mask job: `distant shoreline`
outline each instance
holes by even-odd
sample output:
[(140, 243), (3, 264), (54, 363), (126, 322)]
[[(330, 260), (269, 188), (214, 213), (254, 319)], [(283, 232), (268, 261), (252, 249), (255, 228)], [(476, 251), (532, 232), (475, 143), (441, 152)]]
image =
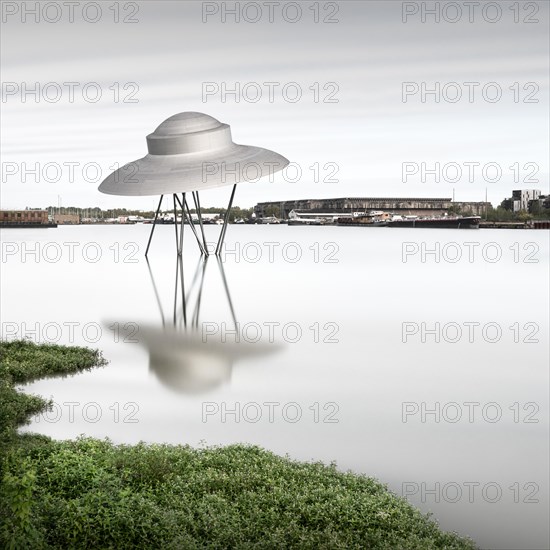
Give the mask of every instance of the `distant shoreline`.
[[(41, 229), (56, 228), (60, 226), (68, 227), (83, 226), (111, 226), (152, 225), (152, 223), (134, 222), (125, 223), (97, 222), (92, 223), (66, 224), (57, 224), (53, 223), (45, 224), (0, 224), (0, 229), (27, 229), (34, 228)], [(516, 229), (520, 230), (527, 229), (550, 229), (550, 220), (536, 220), (529, 222), (505, 222), (481, 221), (479, 224), (479, 229)], [(230, 225), (287, 225), (286, 220), (276, 224), (240, 224), (230, 223)], [(159, 223), (156, 225), (175, 225), (172, 223)], [(335, 224), (326, 224), (327, 227), (335, 227)], [(204, 224), (207, 225), (217, 225), (215, 224)], [(410, 227), (409, 229), (419, 229)], [(429, 228), (421, 228), (424, 229), (431, 229)]]

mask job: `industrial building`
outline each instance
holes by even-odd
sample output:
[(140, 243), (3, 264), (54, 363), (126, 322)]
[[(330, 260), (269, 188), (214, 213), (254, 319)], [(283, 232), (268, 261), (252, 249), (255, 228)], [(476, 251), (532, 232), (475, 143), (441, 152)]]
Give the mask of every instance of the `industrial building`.
[(450, 211), (453, 207), (464, 213), (479, 215), (484, 214), (489, 203), (483, 202), (453, 202), (451, 198), (358, 198), (349, 197), (345, 198), (307, 199), (296, 200), (264, 202), (257, 204), (254, 208), (255, 215), (259, 218), (274, 216), (287, 220), (291, 211), (302, 213), (322, 213), (349, 214), (353, 212), (379, 210), (392, 212), (396, 214), (426, 216), (433, 215), (438, 216)]
[(49, 223), (47, 210), (2, 210), (0, 213), (0, 226), (6, 227), (13, 226), (17, 226), (48, 225)]

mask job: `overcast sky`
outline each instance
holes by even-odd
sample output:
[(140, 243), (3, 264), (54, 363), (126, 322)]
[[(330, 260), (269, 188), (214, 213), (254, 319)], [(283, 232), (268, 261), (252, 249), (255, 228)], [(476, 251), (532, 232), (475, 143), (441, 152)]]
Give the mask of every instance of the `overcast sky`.
[[(548, 2), (501, 2), (484, 12), (476, 5), (470, 22), (467, 4), (441, 2), (440, 23), (431, 14), (412, 13), (421, 6), (413, 2), (301, 2), (301, 16), (292, 2), (281, 1), (271, 7), (265, 2), (239, 2), (248, 7), (238, 23), (230, 12), (236, 2), (100, 2), (100, 17), (93, 2), (80, 3), (71, 15), (66, 4), (53, 2), (46, 13), (26, 13), (36, 2), (2, 2), (1, 60), (2, 64), (2, 208), (44, 207), (58, 204), (58, 196), (64, 206), (155, 208), (155, 197), (117, 197), (100, 194), (96, 188), (112, 167), (140, 158), (147, 153), (145, 136), (171, 115), (184, 111), (201, 111), (231, 125), (234, 142), (273, 148), (301, 168), (301, 178), (295, 168), (270, 182), (244, 183), (238, 188), (234, 204), (245, 207), (262, 201), (317, 197), (360, 196), (451, 197), (454, 189), (456, 200), (484, 200), (486, 187), (489, 199), (496, 205), (515, 188), (537, 188), (548, 193), (549, 115), (548, 111), (549, 39)], [(226, 204), (230, 188), (205, 192), (202, 201), (206, 207)], [(431, 88), (439, 82), (439, 102), (430, 94), (421, 102), (422, 83)], [(440, 182), (430, 173), (421, 176), (422, 162), (429, 171), (440, 163)], [(234, 89), (238, 82), (241, 88), (238, 103), (234, 95), (222, 96), (221, 88)], [(462, 5), (462, 16), (446, 4)], [(22, 91), (38, 87), (38, 97)], [(272, 99), (266, 82), (275, 82)], [(297, 83), (303, 96), (294, 102)], [(22, 173), (34, 169), (37, 162), (40, 174)], [(410, 93), (404, 101), (403, 82)], [(70, 94), (69, 82), (73, 82), (74, 99)], [(93, 101), (99, 88), (102, 99)], [(404, 163), (409, 174), (403, 178)]]

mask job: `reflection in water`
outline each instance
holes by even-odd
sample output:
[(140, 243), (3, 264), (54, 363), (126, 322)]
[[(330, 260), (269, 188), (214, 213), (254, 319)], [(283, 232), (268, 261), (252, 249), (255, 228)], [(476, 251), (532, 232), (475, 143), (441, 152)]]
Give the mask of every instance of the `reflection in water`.
[[(205, 278), (209, 257), (201, 256), (189, 288), (186, 292), (182, 258), (178, 256), (176, 262), (176, 268), (172, 322), (167, 321), (151, 266), (147, 261), (153, 289), (159, 309), (163, 327), (139, 326), (139, 342), (149, 350), (149, 367), (162, 384), (177, 392), (190, 393), (200, 393), (230, 381), (233, 364), (237, 359), (254, 358), (276, 351), (280, 347), (273, 343), (253, 342), (238, 342), (204, 337), (199, 324), (199, 318), (202, 301)], [(236, 316), (222, 262), (217, 258), (217, 265), (232, 318), (234, 329), (238, 331)], [(191, 295), (197, 286), (193, 310), (188, 311)]]

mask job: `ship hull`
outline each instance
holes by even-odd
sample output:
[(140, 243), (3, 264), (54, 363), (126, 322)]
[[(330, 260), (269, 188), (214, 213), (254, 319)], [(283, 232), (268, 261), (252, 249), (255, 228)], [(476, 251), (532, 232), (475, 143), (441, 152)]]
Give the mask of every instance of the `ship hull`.
[(426, 219), (404, 220), (397, 220), (387, 223), (388, 227), (400, 227), (423, 228), (440, 228), (463, 229), (478, 229), (479, 227), (480, 218), (476, 216), (471, 217), (457, 218), (445, 219), (447, 218), (436, 219)]
[(342, 226), (367, 227), (382, 227), (386, 226), (388, 222), (385, 220), (376, 220), (371, 216), (353, 216), (355, 217), (337, 218), (335, 225)]
[(6, 223), (0, 223), (0, 228), (6, 229), (19, 228), (55, 228), (59, 225), (55, 223), (47, 223), (42, 224), (32, 223), (27, 223), (23, 222), (21, 223), (12, 223), (14, 224)]
[(336, 222), (335, 226), (336, 225), (340, 226), (359, 227), (384, 227), (388, 225), (388, 222), (363, 223), (361, 222)]

